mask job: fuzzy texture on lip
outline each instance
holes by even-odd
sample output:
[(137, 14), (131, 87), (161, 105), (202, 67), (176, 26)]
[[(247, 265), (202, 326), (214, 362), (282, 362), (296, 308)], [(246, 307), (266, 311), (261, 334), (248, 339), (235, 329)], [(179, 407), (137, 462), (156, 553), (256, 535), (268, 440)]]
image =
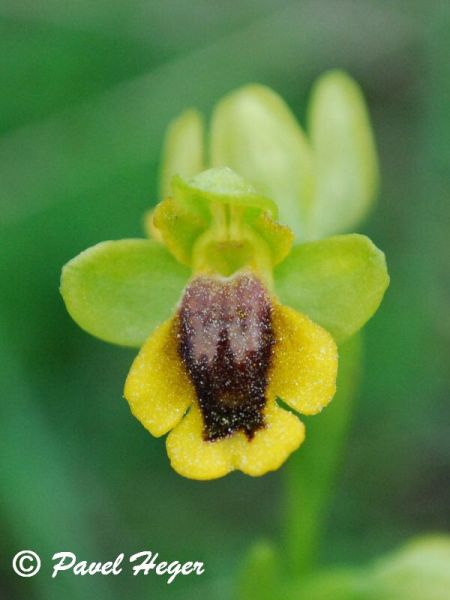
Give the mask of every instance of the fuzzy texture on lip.
[(213, 441), (227, 436), (237, 431), (243, 431), (250, 441), (258, 429), (265, 427), (263, 412), (266, 401), (266, 391), (274, 337), (273, 332), (271, 302), (262, 284), (255, 278), (249, 275), (240, 275), (229, 280), (224, 280), (200, 277), (193, 281), (186, 290), (179, 311), (179, 352), (195, 389), (204, 424), (203, 436), (206, 441)]

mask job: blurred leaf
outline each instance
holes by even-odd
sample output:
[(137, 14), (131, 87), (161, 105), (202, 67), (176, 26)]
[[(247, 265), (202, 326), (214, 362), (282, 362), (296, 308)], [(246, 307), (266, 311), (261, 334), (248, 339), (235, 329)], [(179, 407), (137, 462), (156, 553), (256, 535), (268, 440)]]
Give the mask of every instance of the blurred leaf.
[(231, 94), (219, 102), (213, 114), (211, 136), (211, 164), (229, 166), (252, 183), (258, 191), (277, 202), (280, 214), (280, 222), (291, 227), (298, 237), (304, 235), (303, 224), (308, 211), (313, 190), (312, 167), (312, 159), (308, 143), (297, 121), (281, 98), (270, 89), (259, 85), (251, 85)]
[(384, 254), (366, 237), (358, 234), (350, 234), (299, 245), (295, 247), (285, 261), (275, 269), (275, 283), (277, 292), (282, 302), (305, 314), (332, 334), (339, 344), (358, 331), (373, 315), (379, 306), (389, 282)]
[(367, 567), (356, 570), (341, 568), (320, 571), (303, 580), (299, 580), (293, 584), (290, 599), (327, 600), (448, 600), (450, 587), (450, 536), (436, 535), (410, 541), (400, 550), (379, 559)]
[(171, 184), (173, 176), (177, 175), (183, 178), (189, 178), (194, 176), (204, 170), (204, 131), (202, 116), (198, 111), (191, 109), (186, 111), (181, 115), (170, 123), (166, 134), (163, 152), (160, 180), (160, 199), (164, 198), (170, 194), (171, 190)]
[(448, 600), (450, 593), (450, 536), (440, 535), (434, 535), (417, 539), (409, 542), (400, 550), (378, 560), (373, 567), (372, 574), (369, 580), (368, 591), (365, 597), (369, 600), (383, 600), (387, 598), (392, 598), (396, 600)]
[(86, 250), (66, 264), (63, 269), (61, 281), (61, 291), (69, 313), (78, 325), (93, 335), (106, 341), (126, 346), (141, 346), (155, 327), (171, 315), (189, 277), (189, 271), (174, 260), (163, 246), (157, 242), (146, 240), (133, 239), (103, 242)]
[(378, 182), (378, 160), (368, 112), (360, 89), (356, 82), (343, 71), (331, 71), (320, 77), (315, 84), (309, 106), (308, 131), (313, 151), (316, 188), (311, 217), (311, 237), (315, 239), (352, 230), (365, 217), (375, 198)]

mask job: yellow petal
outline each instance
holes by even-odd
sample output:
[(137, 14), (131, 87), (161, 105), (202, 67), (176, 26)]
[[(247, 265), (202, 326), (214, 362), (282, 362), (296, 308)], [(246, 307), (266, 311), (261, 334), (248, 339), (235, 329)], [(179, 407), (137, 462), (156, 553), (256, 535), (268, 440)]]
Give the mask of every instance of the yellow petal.
[(307, 415), (316, 414), (330, 402), (335, 392), (338, 360), (337, 349), (335, 342), (330, 334), (305, 316), (287, 307), (279, 305), (273, 305), (273, 323), (276, 342), (274, 348), (271, 368), (269, 376), (268, 397), (276, 396), (280, 398), (295, 410)]
[(192, 479), (204, 480), (222, 477), (237, 468), (250, 476), (260, 476), (270, 471), (278, 469), (293, 451), (297, 449), (305, 438), (304, 426), (295, 415), (278, 407), (272, 399), (264, 411), (266, 426), (255, 433), (254, 437), (250, 440), (241, 432), (237, 432), (226, 438), (213, 441), (204, 441), (203, 436), (203, 422), (199, 409), (194, 404), (189, 413), (167, 438), (167, 450), (172, 466), (179, 474)]
[(167, 450), (173, 469), (181, 475), (191, 479), (206, 480), (221, 477), (233, 470), (232, 453), (234, 440), (233, 436), (215, 441), (204, 441), (203, 436), (203, 420), (198, 407), (194, 404), (188, 414), (182, 421), (168, 436), (166, 442)]
[(241, 432), (235, 442), (235, 467), (247, 474), (253, 476), (259, 476), (279, 468), (293, 451), (297, 449), (303, 441), (305, 436), (304, 426), (295, 415), (279, 407), (274, 400), (269, 400), (264, 413), (266, 426), (256, 431), (253, 439), (248, 440)]
[(171, 319), (162, 324), (151, 336), (141, 349), (132, 366), (126, 381), (124, 394), (130, 405), (131, 410), (134, 415), (154, 436), (161, 436), (173, 428), (181, 419), (189, 406), (195, 399), (195, 392), (177, 352), (176, 319)]

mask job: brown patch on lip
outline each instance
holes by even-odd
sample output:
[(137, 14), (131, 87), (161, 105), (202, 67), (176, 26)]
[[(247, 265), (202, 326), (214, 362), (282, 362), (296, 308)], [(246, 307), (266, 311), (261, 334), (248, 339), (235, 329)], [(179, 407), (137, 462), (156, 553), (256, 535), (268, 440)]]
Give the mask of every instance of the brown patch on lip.
[(249, 275), (240, 275), (226, 281), (203, 277), (196, 278), (186, 290), (179, 311), (179, 352), (194, 386), (204, 422), (204, 440), (211, 441), (225, 437), (241, 429), (250, 440), (256, 431), (264, 426), (263, 409), (266, 401), (265, 393), (274, 337), (272, 325), (271, 303), (267, 293), (260, 281)]

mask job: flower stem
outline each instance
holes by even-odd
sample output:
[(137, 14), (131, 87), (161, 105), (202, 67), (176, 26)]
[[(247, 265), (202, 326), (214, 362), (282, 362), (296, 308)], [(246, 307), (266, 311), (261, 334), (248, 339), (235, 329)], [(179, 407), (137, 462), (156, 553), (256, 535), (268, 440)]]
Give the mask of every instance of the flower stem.
[(358, 382), (361, 358), (361, 338), (357, 334), (339, 348), (339, 370), (336, 395), (331, 404), (322, 414), (307, 422), (307, 437), (304, 447), (290, 459), (285, 472), (286, 476), (285, 525), (284, 533), (287, 565), (291, 575), (296, 576), (311, 571), (316, 562), (327, 513), (330, 495), (339, 463), (339, 459), (347, 431), (352, 409), (353, 400)]

